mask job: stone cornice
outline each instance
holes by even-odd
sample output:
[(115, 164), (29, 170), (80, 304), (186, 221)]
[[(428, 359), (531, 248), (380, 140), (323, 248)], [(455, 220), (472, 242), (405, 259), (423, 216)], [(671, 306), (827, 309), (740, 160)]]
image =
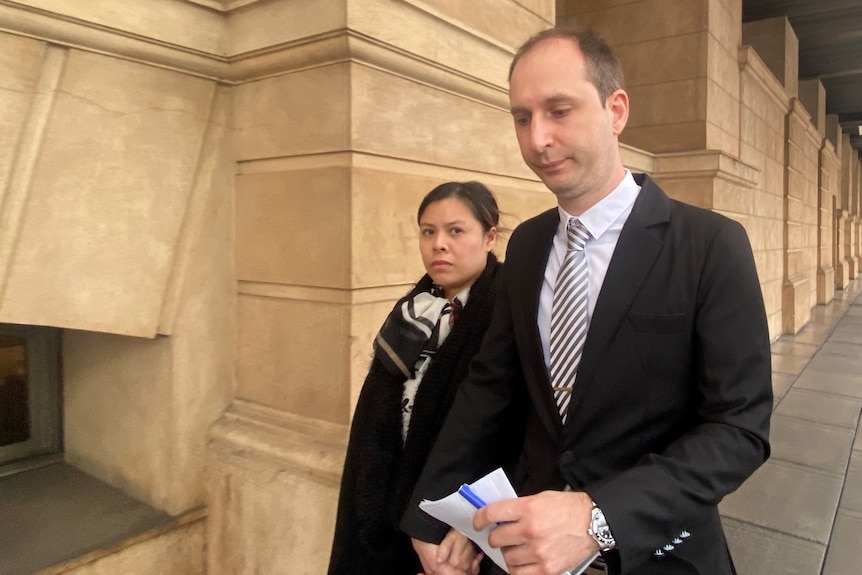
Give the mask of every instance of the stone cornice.
[(688, 179), (698, 177), (718, 178), (745, 187), (753, 188), (759, 185), (760, 171), (755, 167), (718, 150), (704, 150), (691, 152), (658, 154), (655, 160), (656, 170), (655, 174), (664, 180), (673, 179)]
[(829, 157), (835, 159), (836, 163), (840, 163), (840, 158), (838, 158), (838, 154), (835, 146), (831, 140), (827, 137), (822, 139), (821, 144), (821, 152), (827, 153)]
[(741, 71), (748, 70), (752, 73), (753, 77), (763, 86), (768, 94), (772, 96), (776, 103), (783, 109), (786, 114), (790, 106), (790, 97), (787, 93), (782, 85), (769, 69), (752, 46), (740, 46), (738, 54), (738, 63)]
[(800, 118), (801, 122), (805, 127), (805, 134), (815, 147), (819, 149), (826, 138), (822, 137), (816, 127), (812, 122), (812, 117), (810, 113), (805, 107), (803, 103), (797, 98), (791, 98), (791, 103), (788, 115), (794, 115)]
[(507, 110), (509, 109), (507, 88), (495, 85), (424, 58), (412, 54), (376, 40), (367, 36), (350, 32), (349, 54), (352, 61), (359, 62), (402, 77), (416, 81)]
[(624, 165), (630, 170), (634, 172), (643, 172), (649, 174), (654, 173), (656, 155), (625, 144), (620, 144), (620, 151)]
[(151, 64), (217, 80), (230, 80), (230, 60), (223, 56), (143, 36), (127, 31), (93, 22), (83, 20), (6, 0), (0, 0), (0, 31), (33, 38), (57, 45), (116, 56), (141, 63)]
[(349, 289), (342, 289), (302, 286), (246, 281), (238, 281), (238, 295), (245, 296), (298, 301), (323, 304), (346, 305), (354, 305), (395, 301), (406, 293), (413, 284), (409, 283)]
[[(508, 109), (507, 88), (493, 84), (355, 31), (339, 29), (237, 54), (225, 55), (140, 35), (130, 31), (52, 12), (9, 0), (0, 0), (0, 31), (32, 38), (57, 45), (104, 54), (170, 69), (231, 85), (243, 83), (311, 68), (347, 62), (354, 62), (456, 94), (499, 108)], [(226, 11), (236, 7), (238, 2), (221, 2)]]

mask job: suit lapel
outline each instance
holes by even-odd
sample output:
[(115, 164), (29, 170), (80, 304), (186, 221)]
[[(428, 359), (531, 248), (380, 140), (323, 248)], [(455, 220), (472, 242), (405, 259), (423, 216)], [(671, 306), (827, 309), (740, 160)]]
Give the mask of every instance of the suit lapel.
[(537, 231), (530, 236), (533, 242), (525, 252), (528, 256), (528, 260), (524, 262), (519, 273), (523, 281), (524, 296), (515, 300), (523, 302), (523, 308), (519, 310), (521, 327), (529, 351), (521, 358), (523, 371), (528, 374), (527, 385), (540, 419), (552, 437), (561, 437), (562, 426), (557, 407), (551, 391), (550, 375), (544, 362), (542, 347), (537, 320), (545, 270), (559, 221), (559, 212), (554, 208), (537, 216)]
[(649, 273), (664, 244), (664, 233), (669, 217), (670, 201), (652, 180), (638, 173), (635, 180), (642, 186), (630, 215), (622, 230), (594, 309), (572, 395), (567, 423), (575, 422), (579, 419), (572, 413), (577, 410), (603, 356)]

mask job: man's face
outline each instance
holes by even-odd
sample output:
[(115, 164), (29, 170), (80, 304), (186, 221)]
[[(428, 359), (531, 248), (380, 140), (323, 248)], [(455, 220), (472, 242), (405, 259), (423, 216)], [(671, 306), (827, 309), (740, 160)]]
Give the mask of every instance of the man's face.
[(554, 38), (542, 41), (521, 57), (514, 68), (510, 82), (510, 104), (521, 153), (526, 163), (558, 198), (560, 206), (577, 216), (615, 188), (624, 173), (619, 154), (617, 138), (627, 119), (628, 101), (624, 91), (618, 90), (603, 103), (594, 84), (589, 80), (585, 60), (576, 43), (570, 40)]

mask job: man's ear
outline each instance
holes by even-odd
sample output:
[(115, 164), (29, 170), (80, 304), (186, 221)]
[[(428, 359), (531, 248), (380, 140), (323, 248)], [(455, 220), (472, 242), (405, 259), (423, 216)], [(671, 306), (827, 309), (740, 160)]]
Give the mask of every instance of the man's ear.
[(622, 89), (617, 89), (606, 99), (606, 109), (612, 113), (612, 126), (614, 135), (619, 136), (625, 128), (629, 114), (629, 101), (627, 93)]

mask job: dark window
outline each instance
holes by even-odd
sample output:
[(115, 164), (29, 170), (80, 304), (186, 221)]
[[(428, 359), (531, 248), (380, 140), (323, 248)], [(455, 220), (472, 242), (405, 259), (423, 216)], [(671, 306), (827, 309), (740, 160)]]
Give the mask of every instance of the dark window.
[(30, 412), (29, 389), (27, 373), (27, 343), (25, 338), (12, 335), (0, 334), (0, 447), (30, 440)]
[(58, 452), (60, 445), (59, 331), (55, 329), (5, 324), (0, 324), (0, 466), (17, 461)]

